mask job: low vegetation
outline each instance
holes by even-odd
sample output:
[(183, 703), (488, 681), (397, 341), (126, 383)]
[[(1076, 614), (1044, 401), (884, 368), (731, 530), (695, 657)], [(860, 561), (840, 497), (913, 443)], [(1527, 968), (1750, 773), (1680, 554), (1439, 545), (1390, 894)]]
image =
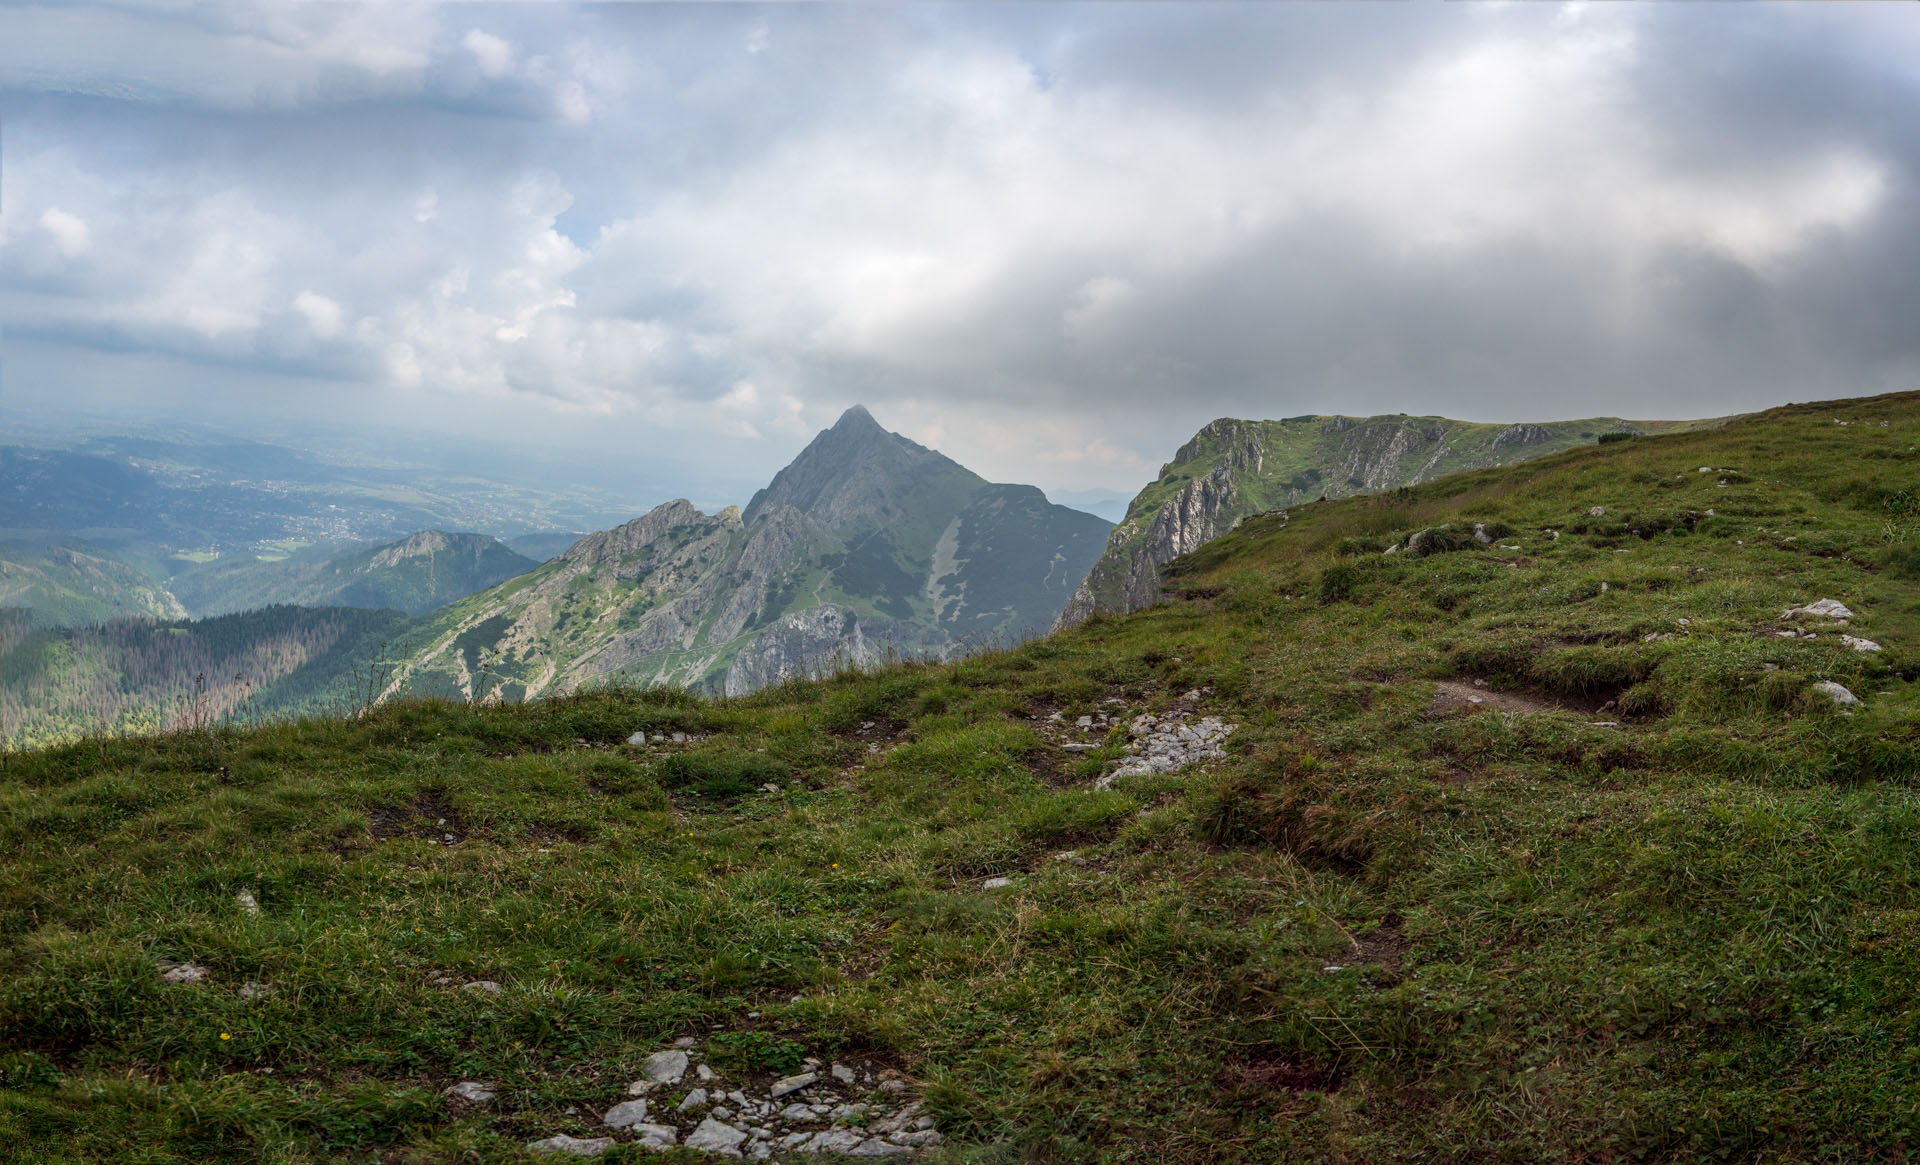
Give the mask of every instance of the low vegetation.
[[(1920, 590), (1920, 394), (1775, 409), (1712, 431), (1620, 440), (1374, 497), (1293, 507), (1288, 521), (1258, 518), (1172, 567), (1167, 604), (949, 666), (906, 664), (714, 701), (671, 690), (599, 690), (510, 708), (406, 701), (357, 717), (82, 743), (4, 757), (0, 823), (0, 1143), (37, 1160), (510, 1161), (553, 1132), (589, 1137), (649, 1054), (691, 1035), (728, 1069), (788, 1072), (806, 1056), (861, 1058), (904, 1072), (948, 1139), (927, 1158), (951, 1161), (1895, 1161), (1920, 1146)], [(1224, 760), (1093, 788), (1120, 757), (1132, 715), (1185, 709), (1236, 723)], [(484, 1108), (441, 1095), (458, 1079), (498, 1085)], [(1783, 613), (1825, 597), (1851, 609), (1847, 620)], [(165, 983), (162, 968), (187, 961), (209, 969), (201, 983)], [(1444, 527), (1426, 554), (1383, 551)], [(626, 1143), (606, 1159), (656, 1159)]]

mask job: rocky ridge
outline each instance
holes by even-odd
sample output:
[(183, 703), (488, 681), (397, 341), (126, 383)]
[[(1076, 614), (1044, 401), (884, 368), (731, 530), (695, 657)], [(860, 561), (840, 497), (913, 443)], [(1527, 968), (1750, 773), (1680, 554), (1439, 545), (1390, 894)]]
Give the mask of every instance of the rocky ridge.
[(1431, 417), (1397, 415), (1362, 418), (1307, 416), (1275, 421), (1219, 419), (1202, 428), (1135, 498), (1124, 521), (1111, 531), (1105, 551), (1083, 580), (1055, 623), (1056, 629), (1075, 625), (1096, 614), (1123, 614), (1159, 601), (1161, 566), (1224, 534), (1247, 517), (1307, 502), (1413, 485), (1452, 473), (1530, 459), (1596, 440), (1602, 433), (1665, 430), (1681, 427), (1680, 423), (1624, 421), (1605, 417), (1540, 424), (1482, 424)]

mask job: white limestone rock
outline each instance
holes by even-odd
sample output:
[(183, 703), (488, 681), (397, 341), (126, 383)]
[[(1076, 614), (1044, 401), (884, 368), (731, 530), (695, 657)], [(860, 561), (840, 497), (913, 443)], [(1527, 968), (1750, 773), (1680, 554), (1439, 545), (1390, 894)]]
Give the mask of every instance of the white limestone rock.
[(689, 1068), (689, 1058), (685, 1050), (677, 1048), (651, 1054), (642, 1066), (643, 1077), (657, 1085), (667, 1085), (679, 1082)]
[(443, 1095), (456, 1098), (474, 1104), (482, 1104), (491, 1102), (497, 1094), (491, 1086), (477, 1081), (462, 1081), (444, 1090)]
[(580, 1139), (563, 1134), (528, 1143), (527, 1150), (535, 1155), (569, 1155), (581, 1157), (598, 1157), (607, 1152), (615, 1143), (611, 1138)]
[(712, 1117), (707, 1117), (683, 1142), (685, 1148), (718, 1153), (728, 1156), (741, 1156), (739, 1145), (747, 1140), (750, 1134)]
[(1854, 618), (1853, 612), (1843, 604), (1835, 600), (1823, 598), (1807, 605), (1790, 608), (1783, 614), (1782, 619), (1791, 619), (1804, 616), (1844, 620)]

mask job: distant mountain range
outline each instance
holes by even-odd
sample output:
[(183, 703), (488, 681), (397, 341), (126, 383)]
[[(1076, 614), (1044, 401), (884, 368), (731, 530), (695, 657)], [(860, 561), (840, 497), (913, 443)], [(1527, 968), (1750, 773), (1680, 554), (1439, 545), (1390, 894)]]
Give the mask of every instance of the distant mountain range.
[(536, 567), (539, 561), (514, 552), (501, 542), (485, 535), (427, 530), (390, 544), (314, 557), (296, 556), (282, 561), (218, 560), (188, 569), (170, 580), (169, 590), (189, 611), (198, 616), (225, 614), (275, 605), (326, 606), (400, 610), (409, 614), (423, 614)]
[(973, 646), (1012, 641), (1046, 630), (1102, 547), (1109, 522), (1050, 502), (1033, 486), (991, 484), (948, 458), (884, 429), (857, 406), (819, 436), (745, 507), (704, 514), (685, 501), (671, 502), (613, 530), (588, 536), (541, 568), (451, 605), (411, 631), (388, 693), (440, 693), (475, 699), (514, 699), (573, 688), (602, 678), (702, 686), (735, 694), (841, 663), (866, 664), (888, 656), (943, 656)]
[(1127, 613), (1159, 601), (1161, 566), (1222, 535), (1244, 518), (1308, 502), (1405, 487), (1469, 470), (1516, 463), (1597, 441), (1608, 433), (1642, 434), (1712, 426), (1722, 421), (1662, 422), (1600, 417), (1535, 424), (1489, 424), (1398, 414), (1362, 418), (1316, 415), (1261, 421), (1222, 418), (1202, 428), (1133, 500), (1100, 557), (1061, 614), (1058, 626), (1070, 626), (1097, 614)]
[[(145, 481), (112, 462), (6, 450), (0, 484), (28, 503), (6, 515), (40, 540), (0, 544), (0, 605), (32, 609), (0, 619), (0, 710), (10, 734), (44, 741), (94, 725), (134, 731), (174, 723), (185, 708), (270, 715), (321, 710), (416, 694), (508, 702), (613, 680), (741, 694), (793, 677), (898, 657), (946, 657), (1027, 637), (1098, 614), (1133, 611), (1160, 599), (1160, 568), (1255, 514), (1537, 457), (1621, 435), (1717, 424), (1602, 419), (1496, 426), (1429, 417), (1298, 417), (1277, 421), (1218, 420), (1202, 429), (1133, 500), (1121, 525), (1051, 502), (1035, 487), (990, 483), (941, 454), (886, 430), (858, 406), (820, 435), (746, 505), (709, 514), (680, 499), (598, 534), (536, 533), (515, 539), (524, 554), (492, 537), (427, 530), (383, 544), (173, 558), (164, 584), (129, 564), (144, 557), (137, 536), (116, 555), (31, 527), (61, 514), (95, 521), (81, 535), (140, 529), (147, 502), (117, 496)], [(57, 631), (126, 614), (160, 623)], [(252, 467), (239, 452), (226, 451), (229, 472)]]

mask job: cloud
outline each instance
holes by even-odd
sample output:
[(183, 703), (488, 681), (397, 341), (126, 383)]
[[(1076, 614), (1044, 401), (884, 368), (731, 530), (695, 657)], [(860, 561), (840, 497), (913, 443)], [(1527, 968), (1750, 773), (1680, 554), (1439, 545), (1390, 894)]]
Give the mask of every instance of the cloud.
[(167, 9), (92, 8), (86, 38), (44, 9), (24, 9), (0, 61), (10, 111), (0, 321), (12, 334), (350, 381), (398, 399), (534, 400), (557, 415), (642, 418), (660, 450), (682, 432), (761, 442), (769, 469), (853, 400), (994, 476), (1126, 487), (1212, 416), (1407, 410), (1493, 419), (1719, 413), (1781, 400), (1909, 386), (1920, 373), (1920, 345), (1902, 308), (1920, 296), (1920, 152), (1913, 21), (1855, 8), (1700, 10), (1678, 6), (1016, 6), (792, 8), (581, 6), (474, 8), (266, 4)]
[(514, 51), (509, 41), (474, 27), (467, 32), (461, 43), (474, 57), (482, 74), (491, 79), (503, 78), (512, 71), (514, 64)]
[(344, 309), (338, 302), (308, 290), (303, 290), (294, 297), (292, 305), (306, 320), (314, 335), (323, 339), (330, 339), (340, 334), (344, 319)]
[(39, 223), (53, 239), (60, 252), (69, 257), (76, 257), (86, 253), (90, 249), (91, 241), (88, 225), (84, 219), (56, 207), (49, 207), (40, 214)]

